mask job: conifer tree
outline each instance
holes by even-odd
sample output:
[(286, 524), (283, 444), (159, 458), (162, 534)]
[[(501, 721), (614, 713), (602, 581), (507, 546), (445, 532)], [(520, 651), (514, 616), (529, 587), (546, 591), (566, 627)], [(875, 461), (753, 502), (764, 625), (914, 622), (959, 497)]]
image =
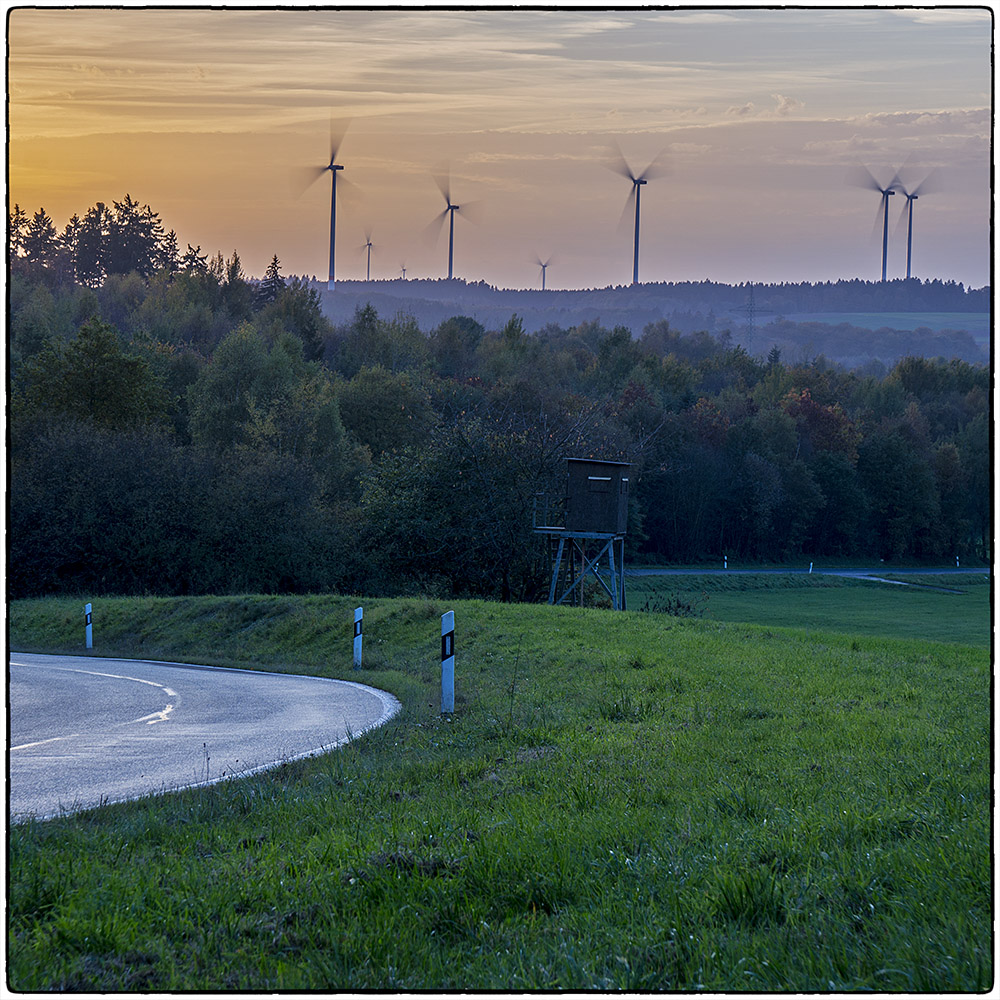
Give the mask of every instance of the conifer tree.
[(193, 247), (187, 243), (187, 249), (180, 261), (180, 269), (185, 272), (202, 273), (207, 273), (208, 269), (207, 255), (201, 253), (201, 246)]
[(258, 308), (276, 301), (285, 287), (285, 282), (280, 273), (280, 261), (275, 253), (265, 273), (264, 277), (258, 289), (257, 298)]
[(57, 233), (52, 219), (48, 216), (44, 208), (40, 208), (34, 215), (28, 225), (23, 244), (27, 258), (32, 263), (47, 267), (53, 263), (58, 245)]
[(11, 258), (20, 256), (24, 245), (24, 240), (29, 224), (27, 213), (16, 203), (9, 215), (8, 234)]

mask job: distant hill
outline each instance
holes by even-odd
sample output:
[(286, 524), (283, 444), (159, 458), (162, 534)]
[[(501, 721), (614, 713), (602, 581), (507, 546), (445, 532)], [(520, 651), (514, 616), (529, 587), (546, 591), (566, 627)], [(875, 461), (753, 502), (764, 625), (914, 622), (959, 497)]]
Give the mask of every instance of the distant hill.
[(336, 324), (349, 323), (358, 308), (370, 303), (381, 316), (409, 315), (427, 332), (456, 314), (470, 316), (488, 329), (499, 329), (516, 313), (529, 333), (551, 325), (566, 329), (594, 321), (609, 329), (622, 325), (638, 338), (648, 324), (663, 320), (683, 334), (702, 331), (744, 346), (753, 355), (765, 354), (777, 345), (787, 358), (823, 356), (852, 368), (876, 361), (888, 365), (907, 355), (955, 357), (972, 362), (985, 362), (989, 358), (990, 288), (966, 289), (962, 283), (915, 279), (873, 282), (854, 279), (822, 283), (729, 285), (712, 282), (657, 283), (586, 290), (512, 290), (459, 279), (340, 281), (331, 293), (323, 282), (316, 282), (325, 315)]

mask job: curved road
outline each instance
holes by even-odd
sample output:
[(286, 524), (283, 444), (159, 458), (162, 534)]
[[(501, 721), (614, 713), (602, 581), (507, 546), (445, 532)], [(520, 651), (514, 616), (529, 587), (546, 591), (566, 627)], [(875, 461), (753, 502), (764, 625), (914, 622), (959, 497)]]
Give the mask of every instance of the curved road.
[(392, 718), (402, 706), (393, 696), (362, 684), (314, 677), (148, 661), (11, 653), (9, 664), (9, 806), (11, 819), (44, 818), (97, 805), (247, 774), (331, 748)]

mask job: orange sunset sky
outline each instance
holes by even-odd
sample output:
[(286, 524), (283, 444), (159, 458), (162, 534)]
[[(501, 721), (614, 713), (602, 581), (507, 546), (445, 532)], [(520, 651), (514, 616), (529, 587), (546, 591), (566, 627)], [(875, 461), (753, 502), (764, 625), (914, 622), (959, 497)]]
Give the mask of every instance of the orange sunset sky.
[[(990, 281), (991, 14), (987, 9), (555, 9), (13, 9), (8, 11), (9, 206), (47, 210), (61, 231), (71, 214), (130, 195), (158, 212), (166, 228), (209, 253), (238, 251), (249, 273), (259, 276), (276, 253), (284, 273), (326, 276), (330, 186), (328, 173), (300, 194), (302, 170), (329, 162), (330, 117), (350, 123), (337, 155), (346, 184), (338, 207), (337, 276), (365, 277), (364, 236), (372, 233), (372, 278), (445, 276), (448, 233), (433, 242), (426, 230), (444, 206), (433, 173), (447, 165), (456, 202), (479, 202), (478, 220), (456, 219), (455, 275), (504, 287), (537, 287), (540, 259), (550, 259), (548, 288), (604, 287), (631, 280), (631, 219), (622, 217), (631, 183), (607, 167), (616, 143), (637, 173), (661, 153), (668, 170), (642, 189), (642, 281), (813, 281), (879, 277), (881, 246), (872, 233), (881, 196), (847, 182), (860, 163), (886, 184), (898, 170), (911, 185), (934, 173), (914, 209), (913, 274), (980, 286)], [(905, 198), (891, 199), (889, 278), (905, 274), (905, 231), (897, 226)]]

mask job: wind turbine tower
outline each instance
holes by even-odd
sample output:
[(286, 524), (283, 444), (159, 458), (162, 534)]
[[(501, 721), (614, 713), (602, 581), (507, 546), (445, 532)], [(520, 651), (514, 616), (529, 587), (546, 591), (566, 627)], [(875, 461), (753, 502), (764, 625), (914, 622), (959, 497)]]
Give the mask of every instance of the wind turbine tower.
[(451, 280), (453, 276), (454, 238), (454, 218), (455, 212), (459, 211), (460, 206), (452, 203), (447, 195), (447, 207), (445, 210), (449, 215), (449, 244), (448, 267), (448, 279)]
[(636, 286), (639, 282), (638, 275), (639, 253), (640, 215), (640, 204), (641, 186), (647, 185), (647, 181), (644, 177), (633, 178), (635, 202), (634, 243), (633, 270), (633, 275), (632, 284)]
[(913, 210), (913, 202), (918, 199), (917, 193), (909, 194), (904, 189), (900, 191), (906, 196), (907, 204), (906, 208), (908, 217), (907, 228), (907, 245), (906, 268), (906, 279), (910, 279), (911, 274), (912, 234)]
[(884, 188), (867, 168), (862, 166), (854, 176), (852, 183), (878, 192), (881, 196), (881, 203), (879, 211), (882, 216), (882, 255), (881, 278), (882, 282), (886, 282), (887, 268), (888, 220), (888, 198), (895, 194), (894, 188), (899, 184), (898, 175), (894, 175), (888, 186)]
[[(450, 188), (450, 176), (446, 175), (442, 176), (435, 175), (435, 180), (445, 201), (445, 207), (442, 211), (431, 223), (427, 230), (435, 232), (435, 237), (440, 231), (440, 226), (447, 214), (449, 220), (448, 280), (454, 278), (454, 239), (455, 215), (462, 210), (461, 206), (452, 202)], [(465, 205), (469, 211), (463, 212), (463, 216), (473, 221), (472, 217), (476, 203)]]
[(346, 123), (336, 123), (331, 117), (330, 126), (330, 157), (327, 165), (320, 167), (303, 168), (303, 178), (302, 191), (309, 187), (328, 171), (331, 175), (330, 235), (329, 252), (328, 289), (333, 290), (335, 283), (335, 246), (336, 224), (337, 188), (338, 173), (345, 168), (336, 162), (337, 153), (346, 129)]
[(543, 262), (540, 258), (536, 258), (536, 262), (541, 270), (541, 290), (546, 291), (546, 271), (551, 262), (551, 257)]
[(907, 216), (907, 251), (906, 276), (908, 280), (911, 276), (911, 266), (913, 223), (913, 203), (922, 195), (938, 190), (940, 186), (937, 170), (933, 170), (909, 191), (897, 175), (896, 181), (900, 193), (905, 196), (907, 203), (904, 210)]
[(888, 218), (888, 198), (896, 193), (892, 188), (881, 190), (882, 198), (883, 226), (883, 234), (882, 257), (881, 281), (886, 282), (887, 262)]
[(336, 151), (334, 147), (331, 151), (330, 165), (322, 169), (331, 171), (332, 180), (330, 221), (330, 238), (329, 261), (328, 289), (333, 290), (335, 286), (335, 246), (336, 224), (337, 182), (337, 173), (345, 168), (342, 165), (335, 163)]
[(361, 246), (367, 249), (367, 258), (366, 281), (370, 281), (370, 273), (371, 253), (373, 245), (371, 238), (371, 232), (366, 233), (366, 243)]
[[(634, 212), (633, 285), (639, 284), (638, 272), (639, 264), (640, 208), (641, 187), (647, 184), (649, 179), (654, 179), (664, 173), (660, 165), (663, 154), (659, 154), (641, 174), (635, 174), (620, 151), (616, 146), (616, 154), (615, 159), (610, 165), (613, 170), (630, 180), (633, 186), (628, 200), (634, 198), (635, 204)], [(626, 202), (626, 211), (629, 209)]]

